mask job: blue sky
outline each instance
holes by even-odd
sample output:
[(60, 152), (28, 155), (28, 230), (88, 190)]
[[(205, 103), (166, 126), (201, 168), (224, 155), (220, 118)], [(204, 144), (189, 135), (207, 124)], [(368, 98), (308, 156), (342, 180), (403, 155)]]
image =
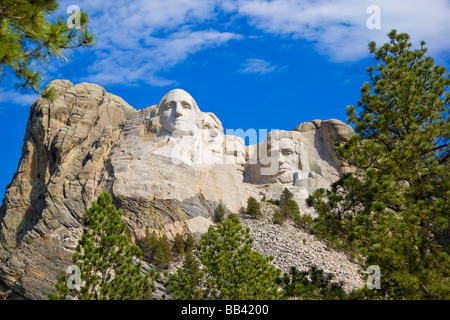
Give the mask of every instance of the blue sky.
[[(44, 69), (44, 83), (57, 79), (67, 79), (75, 83), (86, 82), (97, 83), (108, 91), (121, 97), (136, 109), (156, 104), (167, 91), (176, 88), (185, 89), (195, 98), (201, 110), (215, 113), (222, 122), (225, 129), (270, 129), (291, 130), (304, 121), (335, 118), (346, 121), (345, 106), (358, 103), (361, 85), (367, 80), (365, 68), (374, 63), (367, 49), (367, 43), (373, 39), (380, 44), (387, 41), (387, 33), (393, 28), (410, 34), (414, 45), (418, 46), (419, 40), (425, 40), (431, 56), (441, 65), (450, 67), (450, 0), (370, 0), (322, 0), (318, 1), (286, 0), (192, 0), (79, 1), (69, 0), (60, 2), (59, 14), (67, 18), (66, 8), (70, 5), (77, 5), (91, 16), (91, 31), (97, 34), (97, 44), (92, 49), (78, 49), (68, 53), (68, 61), (54, 61)], [(14, 79), (6, 72), (0, 84), (0, 128), (2, 156), (0, 160), (0, 194), (3, 195), (17, 168), (30, 107), (36, 96), (32, 94), (18, 94), (14, 88)], [(373, 13), (366, 10), (371, 4), (380, 7), (380, 29), (368, 29), (367, 22)]]

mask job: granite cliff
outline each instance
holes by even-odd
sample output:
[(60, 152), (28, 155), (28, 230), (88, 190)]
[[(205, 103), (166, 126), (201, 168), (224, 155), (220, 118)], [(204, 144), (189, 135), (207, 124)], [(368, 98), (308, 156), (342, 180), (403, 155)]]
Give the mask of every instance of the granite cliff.
[[(291, 131), (271, 131), (261, 143), (246, 146), (241, 138), (230, 134), (225, 135), (222, 123), (214, 114), (201, 111), (192, 97), (185, 91), (178, 89), (170, 91), (156, 104), (137, 111), (121, 98), (107, 92), (99, 85), (84, 83), (75, 85), (65, 80), (55, 80), (48, 85), (57, 89), (58, 97), (52, 104), (42, 99), (36, 100), (31, 108), (18, 169), (7, 188), (0, 211), (0, 298), (44, 299), (47, 292), (51, 291), (58, 276), (70, 264), (71, 256), (81, 232), (80, 222), (84, 212), (104, 189), (112, 194), (115, 205), (123, 209), (125, 218), (133, 237), (143, 236), (146, 226), (165, 234), (171, 239), (178, 232), (191, 232), (198, 236), (207, 230), (216, 207), (221, 202), (230, 212), (239, 212), (246, 204), (248, 197), (277, 199), (286, 186), (293, 193), (303, 213), (310, 212), (303, 202), (316, 188), (327, 187), (348, 169), (338, 159), (333, 150), (335, 143), (341, 143), (354, 133), (352, 128), (338, 120), (304, 122)], [(318, 241), (307, 238), (311, 250), (297, 250), (300, 231), (287, 228), (284, 247), (277, 256), (282, 262), (284, 249), (289, 253), (289, 263), (308, 261), (318, 254), (314, 262), (327, 264), (329, 254), (346, 267), (341, 279), (349, 282), (351, 287), (357, 287), (360, 282), (357, 265), (352, 264), (344, 255), (326, 250)], [(275, 247), (266, 241), (275, 241), (275, 233), (284, 231), (263, 222), (250, 222), (255, 229), (255, 247), (264, 250)], [(270, 237), (265, 238), (263, 230), (269, 230)], [(340, 273), (330, 267), (326, 271)]]

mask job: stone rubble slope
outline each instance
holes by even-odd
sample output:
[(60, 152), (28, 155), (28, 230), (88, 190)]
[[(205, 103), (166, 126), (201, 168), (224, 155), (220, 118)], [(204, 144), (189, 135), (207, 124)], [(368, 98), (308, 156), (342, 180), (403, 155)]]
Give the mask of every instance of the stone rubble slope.
[(265, 256), (274, 256), (273, 265), (282, 270), (282, 274), (289, 273), (290, 268), (294, 266), (301, 271), (305, 271), (314, 265), (321, 269), (325, 272), (334, 274), (337, 281), (343, 281), (345, 290), (349, 291), (363, 287), (364, 283), (362, 276), (363, 271), (359, 265), (350, 261), (348, 255), (328, 248), (324, 243), (313, 236), (295, 227), (291, 221), (287, 221), (281, 226), (273, 223), (271, 218), (277, 207), (263, 202), (262, 207), (266, 214), (262, 218), (256, 219), (245, 216), (241, 216), (241, 224), (245, 227), (249, 227), (251, 236), (254, 240), (253, 249)]

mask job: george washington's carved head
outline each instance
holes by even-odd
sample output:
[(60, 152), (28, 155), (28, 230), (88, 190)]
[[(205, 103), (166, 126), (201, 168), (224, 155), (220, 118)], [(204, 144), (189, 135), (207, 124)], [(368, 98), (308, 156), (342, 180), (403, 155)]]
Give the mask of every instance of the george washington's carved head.
[(174, 89), (166, 94), (159, 103), (157, 107), (157, 114), (160, 119), (160, 134), (167, 135), (175, 135), (179, 136), (186, 135), (193, 135), (195, 129), (196, 123), (199, 119), (201, 113), (195, 101), (189, 93), (181, 89)]

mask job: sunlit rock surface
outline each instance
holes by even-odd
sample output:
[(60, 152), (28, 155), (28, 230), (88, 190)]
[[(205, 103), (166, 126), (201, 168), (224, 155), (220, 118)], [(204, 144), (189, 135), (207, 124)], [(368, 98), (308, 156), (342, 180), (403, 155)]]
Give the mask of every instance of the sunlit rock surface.
[(47, 292), (52, 291), (57, 278), (71, 262), (71, 256), (81, 232), (81, 218), (84, 212), (104, 189), (112, 194), (115, 205), (122, 208), (133, 237), (143, 236), (147, 226), (172, 239), (176, 233), (192, 233), (198, 238), (207, 230), (217, 205), (222, 202), (227, 211), (236, 213), (245, 208), (248, 197), (278, 199), (284, 187), (290, 189), (298, 203), (302, 213), (310, 212), (303, 201), (318, 187), (326, 188), (346, 170), (333, 151), (335, 144), (343, 142), (354, 133), (352, 128), (338, 120), (314, 121), (300, 124), (292, 131), (272, 131), (260, 145), (245, 146), (242, 137), (224, 134), (224, 126), (214, 114), (200, 109), (192, 96), (182, 89), (172, 90), (150, 107), (137, 110), (96, 84), (83, 83), (75, 85), (65, 80), (55, 80), (49, 84), (57, 89), (58, 99), (52, 103), (39, 99), (32, 105), (25, 135), (23, 148), (17, 171), (7, 189), (0, 210), (0, 295), (4, 298), (45, 299)]

